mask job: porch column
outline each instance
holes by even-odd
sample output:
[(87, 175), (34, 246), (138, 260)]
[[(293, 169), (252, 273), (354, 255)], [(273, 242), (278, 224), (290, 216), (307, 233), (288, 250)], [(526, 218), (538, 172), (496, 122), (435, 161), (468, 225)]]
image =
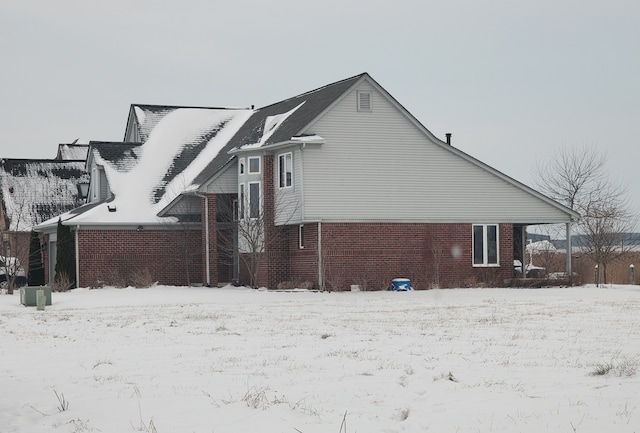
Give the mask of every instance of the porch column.
[(572, 251), (571, 228), (571, 221), (566, 223), (566, 248), (565, 246), (566, 252), (566, 274), (570, 279), (572, 275)]

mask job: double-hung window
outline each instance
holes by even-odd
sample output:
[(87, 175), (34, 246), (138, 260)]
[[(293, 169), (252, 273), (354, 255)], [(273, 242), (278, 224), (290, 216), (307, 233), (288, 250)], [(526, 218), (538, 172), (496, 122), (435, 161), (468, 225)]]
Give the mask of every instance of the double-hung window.
[(260, 210), (261, 206), (260, 199), (260, 182), (251, 182), (247, 185), (249, 185), (249, 218), (260, 218)]
[(278, 158), (279, 164), (279, 187), (282, 188), (291, 187), (293, 179), (292, 176), (292, 153), (280, 154)]
[(239, 184), (239, 193), (238, 202), (239, 200), (238, 207), (239, 207), (238, 214), (238, 219), (242, 220), (243, 219), (245, 218), (245, 205), (246, 201), (245, 192), (245, 185), (246, 184), (243, 183)]
[(473, 263), (474, 266), (499, 266), (499, 249), (498, 228), (498, 224), (474, 224), (472, 227)]

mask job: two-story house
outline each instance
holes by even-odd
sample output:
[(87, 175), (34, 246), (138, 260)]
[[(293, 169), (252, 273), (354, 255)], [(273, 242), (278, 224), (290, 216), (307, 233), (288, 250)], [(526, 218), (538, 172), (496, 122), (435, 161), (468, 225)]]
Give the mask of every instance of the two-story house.
[[(92, 182), (88, 204), (61, 216), (63, 223), (74, 228), (78, 246), (77, 263), (79, 285), (90, 285), (116, 271), (129, 275), (145, 267), (164, 284), (200, 283), (214, 285), (231, 281), (269, 287), (307, 285), (338, 290), (357, 284), (366, 289), (384, 289), (394, 277), (410, 278), (416, 288), (483, 284), (499, 285), (514, 275), (514, 259), (522, 259), (527, 225), (565, 223), (568, 231), (578, 214), (470, 156), (432, 134), (366, 72), (259, 109), (196, 108), (131, 105), (123, 143), (91, 142), (87, 166)], [(37, 228), (52, 237), (56, 218)]]

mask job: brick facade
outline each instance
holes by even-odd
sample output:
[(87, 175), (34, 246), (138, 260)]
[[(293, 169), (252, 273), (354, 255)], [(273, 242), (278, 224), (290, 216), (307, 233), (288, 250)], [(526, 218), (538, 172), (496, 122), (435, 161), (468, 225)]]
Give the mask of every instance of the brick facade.
[[(161, 284), (177, 285), (198, 284), (202, 283), (202, 242), (200, 230), (81, 230), (78, 237), (80, 274), (79, 283), (81, 287), (90, 287), (99, 283), (132, 285), (134, 280), (144, 271), (148, 271), (153, 279)], [(48, 261), (45, 256), (45, 277), (48, 283), (49, 270)]]
[[(410, 278), (415, 289), (426, 289), (436, 287), (459, 287), (483, 285), (502, 285), (505, 279), (513, 278), (513, 230), (511, 224), (500, 224), (499, 239), (499, 267), (472, 267), (472, 224), (415, 224), (393, 223), (322, 223), (318, 231), (318, 224), (306, 224), (304, 230), (304, 248), (299, 248), (299, 226), (287, 227), (288, 257), (266, 253), (274, 262), (266, 265), (272, 272), (261, 274), (259, 285), (274, 288), (280, 283), (289, 281), (296, 285), (308, 281), (319, 287), (319, 271), (324, 281), (324, 287), (329, 290), (347, 290), (352, 284), (359, 285), (366, 290), (386, 289), (393, 278)], [(318, 253), (318, 232), (321, 236), (321, 254)], [(322, 268), (321, 272), (317, 262), (320, 257)]]

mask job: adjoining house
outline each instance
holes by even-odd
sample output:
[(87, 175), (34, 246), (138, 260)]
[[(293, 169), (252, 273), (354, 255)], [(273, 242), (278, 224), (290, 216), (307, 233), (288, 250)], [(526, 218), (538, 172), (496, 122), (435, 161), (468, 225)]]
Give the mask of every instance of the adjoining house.
[(89, 176), (85, 169), (85, 160), (88, 146), (60, 144), (56, 159), (0, 159), (0, 232), (2, 236), (2, 245), (0, 255), (17, 257), (24, 266), (28, 268), (29, 241), (31, 229), (36, 225), (79, 206), (83, 201), (80, 185), (89, 183)]
[(73, 143), (67, 144), (59, 144), (58, 149), (55, 160), (78, 161), (86, 161), (88, 150), (88, 144), (79, 143), (77, 138)]
[[(569, 228), (580, 215), (455, 148), (449, 140), (439, 140), (365, 72), (259, 109), (236, 109), (131, 105), (123, 143), (90, 142), (86, 170), (92, 175), (88, 203), (59, 217), (76, 232), (78, 283), (83, 286), (106, 280), (114, 273), (130, 278), (142, 269), (152, 273), (160, 283), (217, 285), (233, 281), (272, 288), (304, 285), (339, 290), (358, 285), (365, 289), (383, 289), (396, 277), (410, 278), (415, 288), (442, 287), (478, 284), (499, 284), (514, 276), (513, 260), (523, 260), (527, 225), (563, 223)], [(38, 226), (53, 248), (56, 217)]]

